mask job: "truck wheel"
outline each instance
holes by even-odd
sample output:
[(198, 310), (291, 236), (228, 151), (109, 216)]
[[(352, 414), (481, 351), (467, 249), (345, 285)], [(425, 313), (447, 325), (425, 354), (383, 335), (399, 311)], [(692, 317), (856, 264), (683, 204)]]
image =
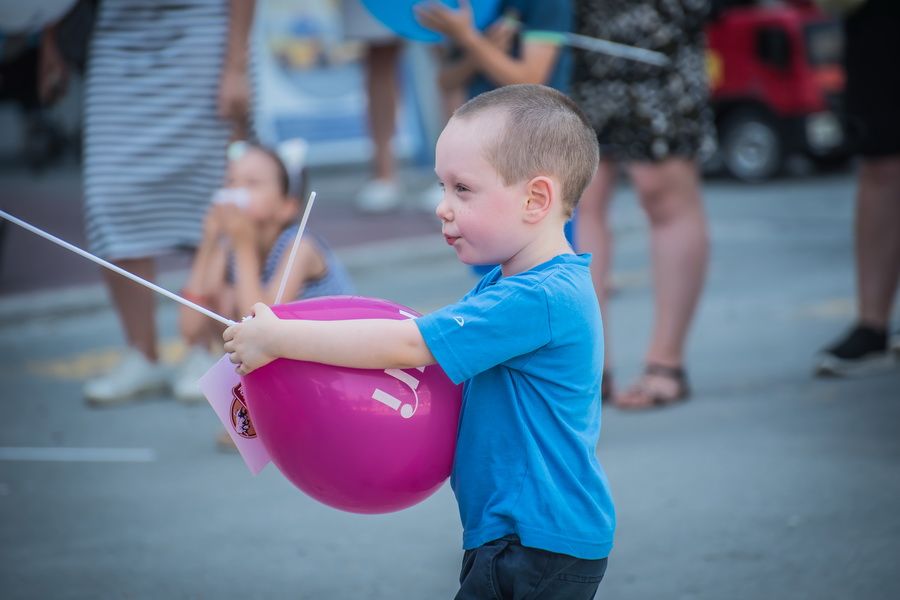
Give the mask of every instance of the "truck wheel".
[(749, 182), (757, 182), (771, 178), (779, 172), (783, 165), (783, 144), (779, 133), (770, 119), (758, 111), (748, 110), (738, 110), (724, 119), (720, 131), (720, 145), (723, 161), (728, 172), (737, 179)]

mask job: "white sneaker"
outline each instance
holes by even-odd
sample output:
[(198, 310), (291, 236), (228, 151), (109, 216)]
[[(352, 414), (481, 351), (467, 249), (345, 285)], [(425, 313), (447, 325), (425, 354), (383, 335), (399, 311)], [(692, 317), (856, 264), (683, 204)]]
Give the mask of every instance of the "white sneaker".
[(123, 353), (123, 357), (120, 363), (105, 375), (88, 381), (84, 386), (83, 391), (87, 403), (97, 406), (110, 405), (127, 401), (145, 393), (164, 390), (168, 386), (169, 375), (168, 368), (163, 364), (150, 362), (141, 352), (133, 348), (129, 348)]
[(434, 214), (437, 207), (443, 199), (444, 190), (438, 183), (433, 184), (423, 191), (418, 204), (421, 210)]
[(388, 212), (397, 209), (401, 203), (401, 195), (399, 186), (392, 180), (375, 179), (368, 182), (358, 193), (355, 199), (355, 204), (358, 210), (368, 213), (379, 213)]
[(194, 346), (188, 352), (177, 372), (172, 385), (175, 398), (179, 401), (187, 403), (203, 402), (205, 398), (199, 386), (199, 379), (217, 362), (217, 358), (205, 348), (198, 346)]

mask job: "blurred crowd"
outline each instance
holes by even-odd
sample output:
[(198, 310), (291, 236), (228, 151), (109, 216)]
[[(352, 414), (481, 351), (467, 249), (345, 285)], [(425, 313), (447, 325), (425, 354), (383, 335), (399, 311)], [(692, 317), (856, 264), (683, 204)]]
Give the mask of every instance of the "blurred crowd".
[[(592, 274), (607, 331), (602, 398), (622, 409), (647, 409), (685, 401), (691, 393), (684, 353), (691, 325), (703, 288), (709, 252), (700, 167), (718, 162), (735, 177), (753, 181), (776, 175), (789, 153), (800, 152), (822, 167), (859, 155), (856, 221), (857, 318), (847, 333), (817, 355), (816, 373), (834, 377), (891, 365), (900, 340), (891, 341), (890, 321), (900, 270), (900, 77), (889, 61), (900, 54), (900, 8), (890, 0), (750, 1), (730, 0), (470, 0), (451, 7), (436, 1), (402, 4), (424, 30), (440, 34), (443, 41), (429, 46), (444, 120), (467, 99), (499, 86), (517, 83), (543, 83), (571, 95), (596, 130), (602, 164), (582, 198), (571, 232), (576, 251), (593, 253)], [(249, 42), (257, 2), (250, 0), (74, 0), (50, 20), (26, 32), (3, 32), (0, 71), (0, 99), (17, 104), (25, 122), (22, 158), (37, 166), (63, 151), (66, 139), (46, 116), (72, 80), (83, 80), (82, 160), (86, 227), (90, 251), (148, 280), (154, 280), (157, 257), (180, 248), (197, 248), (192, 273), (181, 295), (234, 319), (254, 303), (350, 292), (352, 284), (325, 240), (312, 233), (291, 268), (286, 254), (304, 206), (307, 146), (303, 140), (282, 140), (272, 149), (259, 144), (251, 114), (262, 89), (255, 85)], [(392, 142), (397, 128), (402, 56), (411, 43), (380, 21), (376, 3), (343, 0), (331, 3), (340, 14), (344, 39), (361, 44), (368, 128), (371, 141), (370, 176), (353, 201), (363, 217), (412, 204), (433, 212), (444, 194), (437, 185), (414, 195), (403, 187)], [(153, 292), (106, 272), (106, 284), (122, 323), (128, 348), (116, 369), (84, 385), (88, 402), (114, 404), (169, 385), (185, 402), (201, 398), (194, 382), (211, 363), (218, 329), (189, 311), (182, 316), (182, 334), (191, 350), (176, 374), (158, 361)], [(609, 331), (617, 326), (608, 302), (614, 243), (608, 212), (618, 177), (629, 177), (649, 225), (654, 296), (653, 328), (640, 376), (621, 388), (616, 383)], [(480, 24), (479, 8), (490, 4), (490, 19)], [(287, 296), (278, 296), (282, 281), (287, 281)]]

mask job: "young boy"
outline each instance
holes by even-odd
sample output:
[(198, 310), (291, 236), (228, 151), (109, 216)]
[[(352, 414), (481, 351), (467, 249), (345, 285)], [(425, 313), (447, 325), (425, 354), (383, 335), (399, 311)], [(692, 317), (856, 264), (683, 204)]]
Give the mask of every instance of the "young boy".
[(589, 272), (589, 255), (574, 255), (562, 229), (598, 164), (596, 137), (581, 111), (564, 94), (540, 85), (516, 85), (497, 89), (472, 99), (456, 111), (436, 143), (436, 172), (445, 193), (436, 212), (442, 223), (444, 237), (465, 264), (499, 264), (458, 302), (416, 320), (281, 321), (263, 304), (254, 305), (255, 318), (225, 330), (226, 350), (242, 375), (281, 357), (355, 368), (412, 368), (437, 362), (454, 382), (466, 381), (451, 483), (458, 501), (466, 548), (457, 598), (592, 598), (603, 576), (612, 545), (615, 517), (607, 482), (595, 454), (600, 421), (601, 320)]

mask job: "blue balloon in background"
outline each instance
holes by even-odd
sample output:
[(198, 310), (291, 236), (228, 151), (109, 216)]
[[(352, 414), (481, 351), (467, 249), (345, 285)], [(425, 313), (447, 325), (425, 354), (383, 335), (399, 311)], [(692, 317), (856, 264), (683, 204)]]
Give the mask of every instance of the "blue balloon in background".
[[(387, 27), (402, 37), (412, 40), (426, 42), (437, 42), (442, 40), (443, 36), (420, 25), (415, 17), (413, 6), (420, 3), (424, 0), (362, 0), (363, 4), (372, 15)], [(476, 27), (482, 30), (492, 23), (499, 16), (498, 12), (499, 0), (470, 0)], [(441, 0), (441, 3), (456, 10), (460, 4), (455, 0)]]

